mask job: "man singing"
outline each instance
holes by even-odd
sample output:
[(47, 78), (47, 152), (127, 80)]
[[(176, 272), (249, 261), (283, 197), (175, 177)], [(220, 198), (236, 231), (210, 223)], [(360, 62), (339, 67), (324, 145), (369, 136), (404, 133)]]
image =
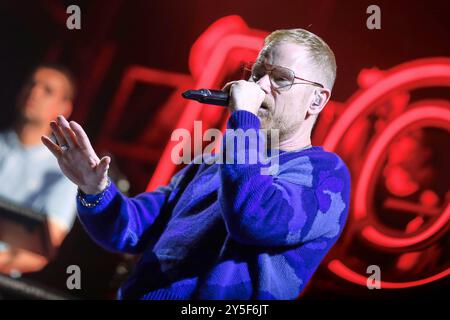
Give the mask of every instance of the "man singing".
[[(223, 88), (230, 94), (228, 129), (223, 141), (230, 132), (246, 130), (278, 130), (279, 142), (268, 146), (277, 150), (279, 169), (262, 174), (263, 162), (243, 163), (228, 160), (251, 153), (253, 144), (249, 143), (240, 149), (227, 150), (228, 145), (223, 143), (222, 152), (226, 154), (227, 161), (197, 164), (191, 163), (176, 174), (168, 185), (132, 198), (122, 195), (108, 177), (109, 157), (98, 158), (81, 126), (60, 116), (50, 125), (59, 143), (57, 145), (44, 135), (41, 140), (56, 157), (63, 172), (78, 186), (77, 207), (80, 220), (93, 239), (108, 250), (139, 254), (143, 254), (130, 277), (119, 290), (118, 297), (124, 299), (297, 299), (325, 255), (340, 236), (348, 214), (350, 191), (350, 176), (346, 165), (336, 154), (325, 151), (321, 146), (311, 146), (311, 132), (318, 115), (328, 102), (335, 79), (336, 65), (333, 52), (321, 38), (303, 29), (277, 30), (267, 37), (255, 63), (251, 67), (251, 76), (248, 81), (232, 81)], [(257, 135), (258, 139), (265, 139), (265, 135)]]

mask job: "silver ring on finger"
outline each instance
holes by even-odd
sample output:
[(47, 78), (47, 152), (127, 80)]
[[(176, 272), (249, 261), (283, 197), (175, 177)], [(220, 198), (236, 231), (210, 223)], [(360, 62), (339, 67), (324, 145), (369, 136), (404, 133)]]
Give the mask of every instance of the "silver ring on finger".
[(61, 145), (61, 147), (60, 147), (63, 152), (69, 150), (69, 146), (67, 145)]

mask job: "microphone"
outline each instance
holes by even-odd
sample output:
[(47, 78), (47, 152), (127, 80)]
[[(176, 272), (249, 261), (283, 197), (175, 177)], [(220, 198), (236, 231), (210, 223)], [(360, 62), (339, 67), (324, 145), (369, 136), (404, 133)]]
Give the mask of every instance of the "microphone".
[(208, 104), (220, 106), (228, 106), (229, 100), (229, 94), (225, 92), (220, 90), (204, 89), (200, 89), (198, 90), (188, 90), (182, 93), (182, 97), (186, 99), (196, 100), (197, 102)]

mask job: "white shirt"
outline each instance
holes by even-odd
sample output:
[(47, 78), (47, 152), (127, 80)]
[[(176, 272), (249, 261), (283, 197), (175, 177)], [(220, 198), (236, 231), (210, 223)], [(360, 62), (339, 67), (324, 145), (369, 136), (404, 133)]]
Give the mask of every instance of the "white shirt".
[(69, 231), (76, 215), (76, 195), (77, 189), (76, 185), (66, 178), (61, 171), (55, 158), (51, 153), (43, 144), (30, 147), (23, 146), (14, 130), (9, 130), (0, 133), (0, 196), (19, 205), (32, 209), (36, 212), (47, 216)]

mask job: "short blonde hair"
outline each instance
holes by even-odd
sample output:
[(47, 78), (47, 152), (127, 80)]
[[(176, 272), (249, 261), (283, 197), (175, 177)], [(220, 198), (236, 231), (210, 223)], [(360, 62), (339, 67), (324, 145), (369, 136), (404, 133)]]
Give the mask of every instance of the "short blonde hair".
[(305, 48), (308, 52), (312, 62), (321, 71), (316, 74), (319, 78), (317, 82), (321, 82), (324, 86), (330, 90), (332, 90), (336, 77), (336, 60), (333, 52), (323, 39), (309, 31), (299, 28), (295, 29), (282, 29), (274, 31), (265, 38), (264, 43), (265, 48), (270, 44), (274, 44), (285, 41), (300, 45)]

